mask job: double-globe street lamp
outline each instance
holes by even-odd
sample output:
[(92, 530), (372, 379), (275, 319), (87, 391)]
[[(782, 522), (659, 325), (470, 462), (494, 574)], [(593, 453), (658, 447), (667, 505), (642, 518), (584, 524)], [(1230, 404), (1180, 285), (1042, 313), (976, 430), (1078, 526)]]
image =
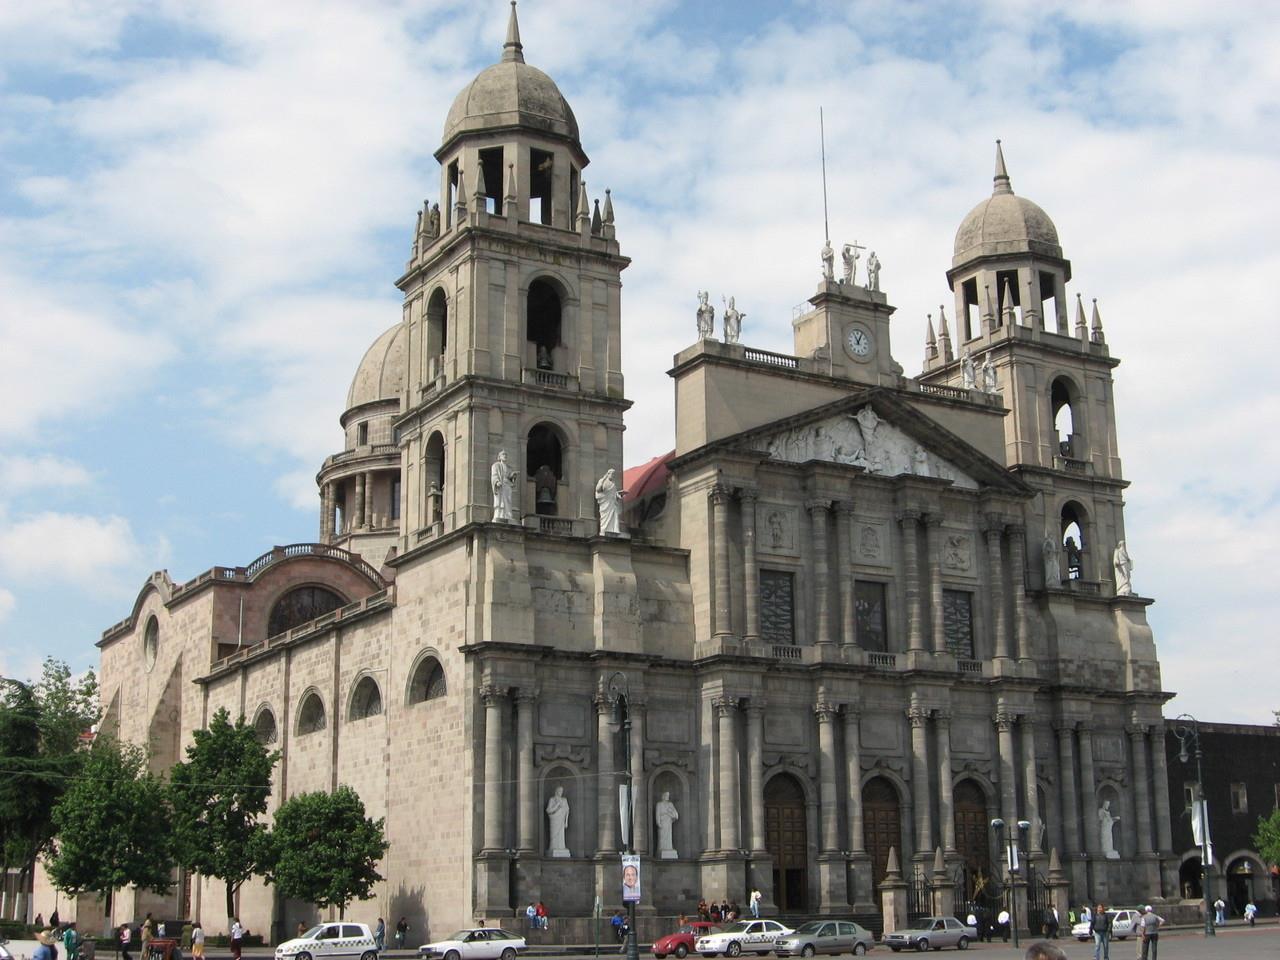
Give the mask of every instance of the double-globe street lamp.
[(1195, 802), (1192, 807), (1193, 827), (1197, 822), (1201, 850), (1202, 890), (1205, 905), (1204, 914), (1204, 933), (1206, 937), (1216, 935), (1213, 907), (1211, 853), (1208, 825), (1207, 806), (1205, 799), (1201, 766), (1202, 754), (1198, 721), (1186, 713), (1175, 718), (1172, 731), (1180, 743), (1179, 760), (1184, 764), (1188, 763), (1193, 752), (1196, 768)]
[[(616, 670), (607, 681), (607, 698), (612, 707), (610, 726), (621, 731), (622, 745), (622, 798), (623, 834), (625, 854), (629, 857), (634, 857), (634, 795), (632, 779), (631, 750), (631, 723), (628, 684), (626, 674)], [(635, 914), (635, 899), (625, 898), (628, 920), (628, 931), (625, 947), (627, 960), (639, 960)]]
[[(1021, 860), (1026, 858), (1027, 840), (1031, 826), (1030, 821), (1020, 820), (1016, 823), (1017, 831), (1010, 830), (1006, 841), (1004, 837), (1006, 824), (1002, 818), (996, 818), (990, 821), (991, 828), (995, 831), (998, 845), (1006, 851), (1009, 880), (1008, 888), (1014, 949), (1019, 946), (1019, 927), (1015, 881), (1019, 872)], [(1028, 885), (1032, 879), (1028, 869)]]

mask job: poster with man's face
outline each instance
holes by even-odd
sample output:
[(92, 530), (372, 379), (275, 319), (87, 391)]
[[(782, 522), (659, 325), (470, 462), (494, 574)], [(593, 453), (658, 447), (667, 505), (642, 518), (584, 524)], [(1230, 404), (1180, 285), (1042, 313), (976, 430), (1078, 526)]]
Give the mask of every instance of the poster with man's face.
[(625, 855), (621, 857), (622, 867), (622, 902), (638, 903), (641, 898), (640, 857), (636, 855)]

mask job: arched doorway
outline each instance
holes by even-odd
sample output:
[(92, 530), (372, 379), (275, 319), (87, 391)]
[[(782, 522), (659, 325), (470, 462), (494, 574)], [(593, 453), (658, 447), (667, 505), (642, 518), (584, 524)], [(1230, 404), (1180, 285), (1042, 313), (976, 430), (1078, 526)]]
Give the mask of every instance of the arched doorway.
[(989, 877), (991, 873), (990, 862), (989, 824), (987, 814), (985, 795), (980, 786), (972, 780), (966, 779), (956, 784), (953, 790), (953, 800), (956, 842), (957, 848), (969, 877), (974, 878), (978, 876)]
[(1231, 861), (1226, 867), (1226, 883), (1228, 895), (1226, 899), (1233, 914), (1243, 915), (1245, 906), (1251, 901), (1257, 902), (1258, 890), (1254, 880), (1264, 875), (1259, 866), (1251, 858), (1242, 856)]
[(808, 865), (806, 803), (803, 790), (797, 780), (789, 774), (780, 774), (769, 780), (764, 792), (766, 847), (773, 860), (773, 882), (775, 903), (781, 911), (805, 911), (807, 904), (807, 881)]
[(865, 847), (871, 859), (873, 886), (877, 891), (885, 876), (890, 848), (897, 848), (901, 860), (901, 819), (898, 795), (892, 784), (883, 777), (875, 777), (867, 782), (862, 790)]
[(1184, 899), (1202, 899), (1202, 880), (1201, 857), (1192, 855), (1182, 862), (1179, 869), (1179, 888)]

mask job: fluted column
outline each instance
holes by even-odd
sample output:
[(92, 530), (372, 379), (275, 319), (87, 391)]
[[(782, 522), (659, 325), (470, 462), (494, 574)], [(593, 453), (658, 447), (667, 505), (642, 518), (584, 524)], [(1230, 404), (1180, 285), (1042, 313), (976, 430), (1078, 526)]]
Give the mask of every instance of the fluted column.
[(763, 705), (753, 700), (746, 705), (747, 723), (747, 764), (750, 829), (750, 847), (753, 852), (764, 852), (766, 843), (763, 795)]
[(617, 850), (617, 812), (616, 769), (614, 739), (615, 733), (611, 726), (612, 705), (605, 696), (597, 696), (595, 700), (597, 715), (597, 825), (598, 829), (597, 846), (597, 855), (613, 853)]
[(1151, 781), (1153, 785), (1156, 816), (1156, 826), (1158, 849), (1161, 853), (1171, 852), (1172, 848), (1169, 785), (1163, 726), (1157, 722), (1152, 729), (1152, 766)]
[(720, 754), (718, 791), (720, 812), (720, 846), (723, 851), (736, 852), (740, 849), (739, 813), (739, 754), (737, 728), (738, 698), (725, 696), (715, 699), (713, 703), (719, 717), (719, 734)]
[(942, 519), (940, 515), (930, 514), (925, 518), (927, 537), (928, 560), (930, 571), (930, 582), (929, 586), (931, 613), (932, 641), (933, 653), (938, 654), (947, 652), (943, 606), (942, 559)]
[(1020, 524), (1011, 524), (1006, 528), (1009, 539), (1009, 551), (1012, 582), (1014, 648), (1019, 659), (1031, 659), (1031, 653), (1027, 620), (1025, 546), (1025, 528)]
[(928, 710), (914, 703), (907, 711), (912, 737), (912, 801), (915, 814), (915, 848), (922, 855), (934, 848), (931, 827), (929, 793), (928, 738)]
[(355, 476), (356, 485), (355, 500), (353, 514), (349, 529), (354, 531), (363, 527), (365, 522), (366, 482), (365, 475), (362, 473)]
[(819, 727), (819, 784), (821, 853), (834, 854), (839, 851), (839, 822), (837, 804), (835, 725), (838, 709), (835, 704), (825, 701), (819, 701), (814, 708)]
[(851, 501), (837, 501), (835, 505), (836, 511), (837, 557), (837, 573), (839, 588), (840, 612), (840, 642), (842, 646), (851, 647), (855, 644), (855, 603), (852, 558), (852, 518), (854, 507)]
[(1065, 721), (1057, 728), (1059, 747), (1060, 781), (1064, 825), (1065, 853), (1075, 854), (1083, 851), (1079, 830), (1079, 809), (1074, 757), (1075, 722)]
[(956, 842), (954, 813), (950, 726), (951, 722), (950, 715), (939, 712), (935, 718), (937, 741), (937, 760), (940, 828), (942, 846), (945, 853), (949, 855), (956, 852)]
[(491, 851), (505, 849), (503, 826), (505, 804), (503, 786), (504, 782), (502, 761), (504, 744), (506, 740), (505, 721), (508, 704), (507, 690), (492, 684), (487, 684), (481, 687), (481, 698), (485, 706), (484, 811), (484, 848)]
[(995, 657), (1008, 659), (1011, 655), (1005, 598), (1001, 539), (1003, 531), (997, 526), (991, 525), (985, 531), (988, 552), (990, 575), (990, 596), (995, 638)]
[(1021, 722), (1024, 793), (1024, 807), (1027, 820), (1032, 824), (1031, 835), (1028, 839), (1028, 846), (1031, 853), (1036, 854), (1041, 852), (1040, 812), (1038, 803), (1036, 754), (1034, 718), (1028, 713), (1022, 717)]
[(650, 807), (647, 782), (644, 773), (644, 738), (645, 702), (633, 699), (628, 704), (630, 715), (630, 771), (631, 775), (633, 811), (632, 825), (634, 832), (633, 843), (636, 853), (649, 853), (649, 827), (653, 812)]
[(816, 617), (816, 644), (831, 644), (832, 640), (828, 594), (829, 576), (829, 564), (827, 526), (830, 501), (815, 500), (805, 504), (811, 519), (813, 553), (814, 587), (813, 591)]
[(1001, 816), (1011, 830), (1016, 823), (1017, 815), (1015, 765), (1013, 727), (1015, 720), (1014, 716), (1001, 707), (994, 718), (998, 734), (999, 769), (1001, 802)]
[(518, 845), (520, 850), (532, 852), (538, 848), (538, 801), (534, 759), (534, 706), (536, 699), (534, 691), (521, 689), (515, 693), (517, 729), (518, 831)]
[(730, 598), (730, 586), (728, 516), (730, 493), (728, 487), (718, 484), (710, 490), (714, 541), (713, 595), (714, 635), (725, 636), (732, 634)]
[(1152, 833), (1148, 763), (1146, 752), (1147, 726), (1143, 724), (1135, 724), (1127, 727), (1126, 731), (1130, 739), (1133, 759), (1135, 812), (1137, 820), (1136, 827), (1137, 851), (1140, 855), (1152, 853)]
[(907, 608), (908, 626), (908, 650), (925, 650), (922, 628), (922, 614), (917, 537), (917, 528), (920, 515), (918, 511), (903, 511), (897, 516), (901, 527), (903, 550), (904, 591)]
[(849, 850), (858, 854), (868, 848), (863, 839), (863, 758), (861, 758), (861, 735), (860, 724), (861, 714), (853, 707), (845, 707), (845, 782), (847, 794), (849, 819)]
[(371, 528), (376, 525), (375, 507), (374, 498), (374, 476), (372, 471), (365, 472), (365, 502), (364, 525)]
[(755, 490), (745, 489), (740, 492), (741, 528), (743, 543), (744, 567), (745, 635), (746, 639), (758, 639), (760, 634), (759, 599), (759, 569), (756, 551), (756, 510), (757, 494)]
[(1086, 727), (1082, 727), (1080, 731), (1081, 802), (1085, 849), (1092, 856), (1101, 856), (1101, 842), (1098, 829), (1096, 791), (1091, 731)]

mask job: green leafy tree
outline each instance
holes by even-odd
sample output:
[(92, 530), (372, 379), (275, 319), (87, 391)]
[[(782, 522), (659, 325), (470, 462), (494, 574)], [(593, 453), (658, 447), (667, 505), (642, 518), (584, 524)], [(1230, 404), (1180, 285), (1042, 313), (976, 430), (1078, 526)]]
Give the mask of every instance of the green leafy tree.
[(268, 876), (281, 895), (311, 903), (321, 907), (337, 906), (342, 917), (349, 901), (371, 899), (373, 885), (383, 879), (376, 868), (387, 848), (383, 819), (373, 821), (366, 816), (364, 806), (357, 793), (348, 786), (340, 786), (336, 791), (299, 794), (282, 804), (276, 813), (271, 838), (273, 864)]
[(1276, 809), (1269, 816), (1259, 819), (1257, 830), (1253, 837), (1254, 849), (1258, 851), (1268, 864), (1280, 864), (1280, 809)]
[(127, 885), (164, 894), (172, 885), (173, 860), (170, 812), (165, 784), (147, 770), (146, 753), (138, 746), (99, 736), (88, 752), (78, 777), (69, 786), (54, 809), (52, 819), (58, 835), (53, 854), (47, 862), (53, 885), (67, 894), (94, 893), (105, 901), (110, 916), (112, 891)]
[(243, 716), (233, 725), (226, 709), (219, 709), (206, 729), (194, 731), (193, 744), (186, 749), (187, 759), (173, 767), (170, 783), (176, 857), (179, 863), (195, 873), (224, 880), (227, 917), (235, 916), (234, 894), (252, 875), (265, 873), (271, 851), (266, 841), (267, 827), (259, 819), (267, 812), (272, 772), (280, 754), (267, 751)]

